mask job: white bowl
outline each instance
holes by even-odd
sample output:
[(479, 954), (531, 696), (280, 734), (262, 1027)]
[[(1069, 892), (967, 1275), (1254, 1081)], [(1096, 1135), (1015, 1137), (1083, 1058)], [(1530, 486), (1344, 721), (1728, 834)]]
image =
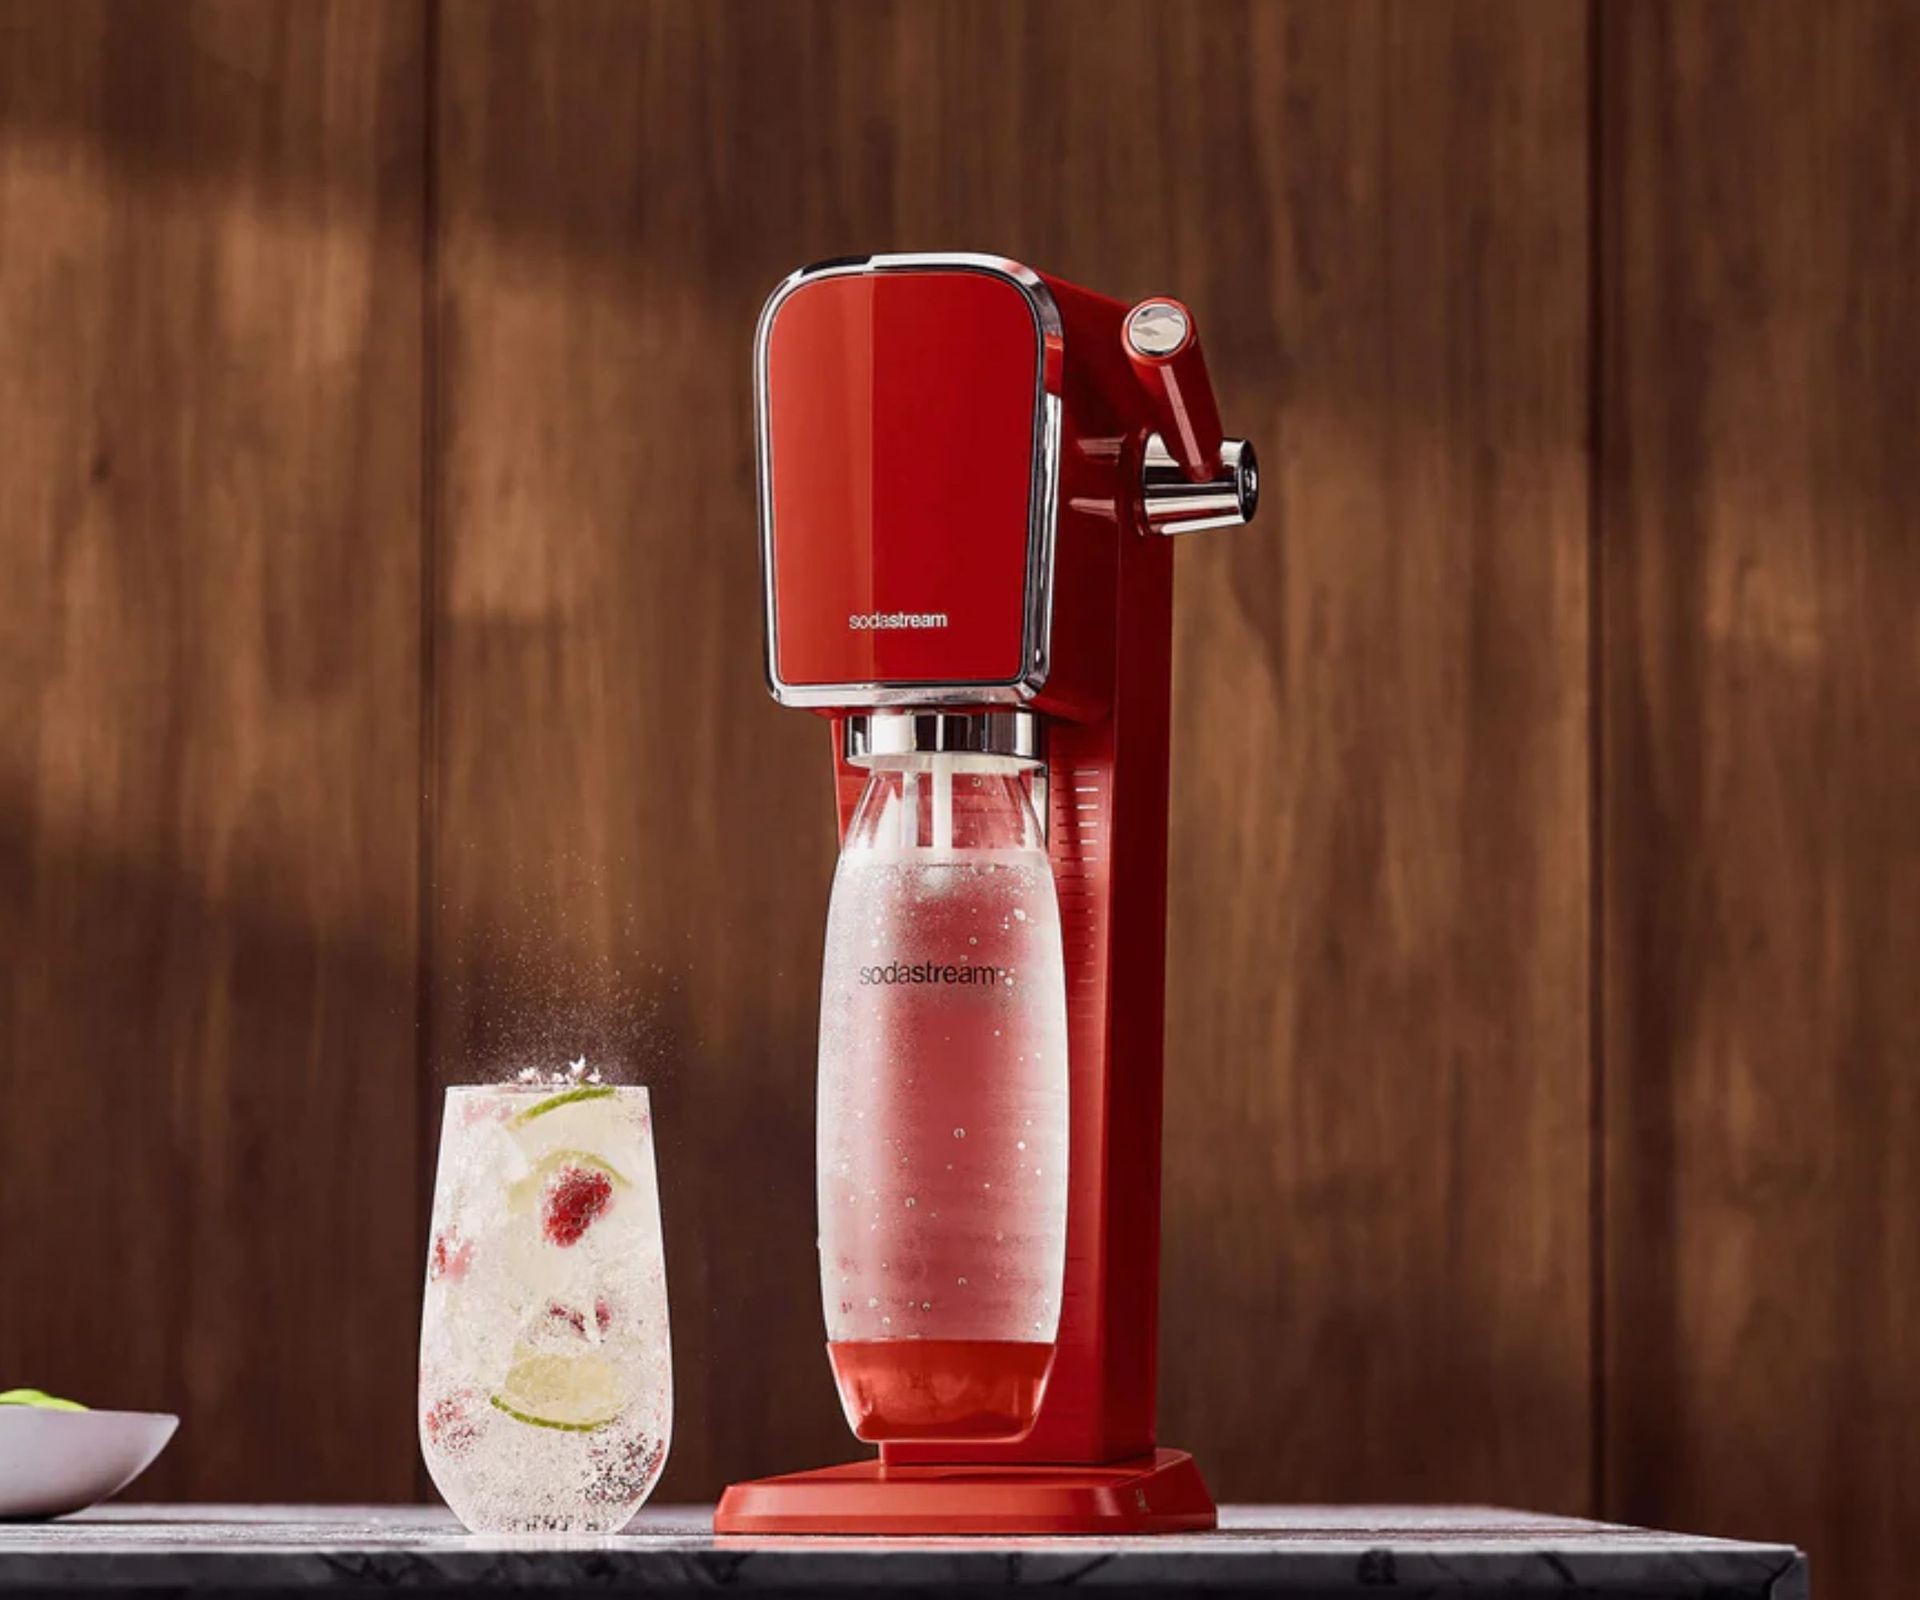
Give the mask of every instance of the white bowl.
[(57, 1517), (84, 1509), (118, 1493), (142, 1473), (163, 1450), (179, 1424), (176, 1415), (109, 1411), (65, 1411), (10, 1405), (0, 1407), (0, 1519)]

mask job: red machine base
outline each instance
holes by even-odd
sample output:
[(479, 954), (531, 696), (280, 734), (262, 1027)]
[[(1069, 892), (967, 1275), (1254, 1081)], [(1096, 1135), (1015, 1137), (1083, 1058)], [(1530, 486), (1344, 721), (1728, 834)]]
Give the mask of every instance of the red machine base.
[(879, 1535), (972, 1534), (1133, 1534), (1207, 1530), (1216, 1526), (1216, 1509), (1190, 1454), (1161, 1448), (1154, 1455), (1101, 1466), (944, 1465), (886, 1465), (876, 1459), (729, 1486), (723, 1494), (714, 1516), (715, 1533)]

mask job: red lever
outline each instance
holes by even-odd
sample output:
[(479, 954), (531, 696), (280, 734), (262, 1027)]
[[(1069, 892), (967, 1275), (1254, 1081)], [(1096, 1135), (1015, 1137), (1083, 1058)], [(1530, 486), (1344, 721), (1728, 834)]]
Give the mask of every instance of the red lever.
[(1192, 314), (1181, 302), (1161, 296), (1138, 303), (1126, 316), (1123, 335), (1124, 349), (1150, 404), (1161, 439), (1188, 479), (1198, 484), (1212, 481), (1221, 470), (1222, 431), (1217, 405)]

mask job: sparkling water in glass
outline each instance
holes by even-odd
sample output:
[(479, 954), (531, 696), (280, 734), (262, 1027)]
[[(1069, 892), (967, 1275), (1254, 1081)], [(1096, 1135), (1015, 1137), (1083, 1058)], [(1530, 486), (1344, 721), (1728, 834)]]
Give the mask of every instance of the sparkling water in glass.
[(647, 1499), (664, 1465), (671, 1427), (671, 1369), (666, 1289), (649, 1100), (646, 1089), (580, 1083), (457, 1087), (446, 1091), (422, 1323), (418, 1400), (421, 1448), (436, 1486), (461, 1521), (475, 1531), (617, 1532)]

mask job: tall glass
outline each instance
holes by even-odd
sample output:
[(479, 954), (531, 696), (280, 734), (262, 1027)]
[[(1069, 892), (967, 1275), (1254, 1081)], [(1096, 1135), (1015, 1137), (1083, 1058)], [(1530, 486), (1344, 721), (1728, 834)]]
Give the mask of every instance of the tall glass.
[(649, 1100), (646, 1089), (578, 1084), (569, 1087), (506, 1085), (450, 1088), (446, 1094), (434, 1203), (420, 1350), (419, 1427), (422, 1451), (436, 1486), (461, 1521), (475, 1531), (617, 1532), (647, 1499), (664, 1465), (671, 1427), (671, 1368), (666, 1289)]

